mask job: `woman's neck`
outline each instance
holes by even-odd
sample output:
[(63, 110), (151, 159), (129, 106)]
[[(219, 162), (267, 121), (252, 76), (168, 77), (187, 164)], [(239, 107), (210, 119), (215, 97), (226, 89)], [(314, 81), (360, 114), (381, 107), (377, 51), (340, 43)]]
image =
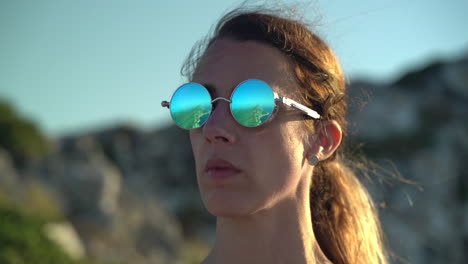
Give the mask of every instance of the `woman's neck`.
[(293, 199), (284, 200), (270, 209), (266, 209), (247, 217), (239, 217), (233, 218), (218, 217), (217, 221), (216, 240), (214, 247), (202, 264), (229, 264), (233, 263), (254, 264), (273, 264), (277, 263), (314, 264), (323, 263), (316, 260), (317, 251), (321, 255), (320, 250), (314, 235), (311, 219), (308, 194), (307, 192), (304, 197), (297, 197)]

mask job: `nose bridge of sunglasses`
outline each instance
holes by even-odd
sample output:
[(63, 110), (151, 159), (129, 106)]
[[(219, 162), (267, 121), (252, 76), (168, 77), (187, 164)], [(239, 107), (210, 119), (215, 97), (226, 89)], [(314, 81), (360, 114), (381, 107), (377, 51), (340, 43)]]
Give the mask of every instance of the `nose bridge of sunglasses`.
[[(215, 98), (211, 101), (212, 105), (212, 109), (204, 125), (208, 123), (212, 124), (211, 123), (215, 120), (219, 120), (214, 123), (218, 123), (220, 119), (221, 120), (225, 120), (226, 117), (231, 116), (232, 116), (230, 108), (231, 100), (228, 99), (223, 97), (219, 97)], [(223, 102), (221, 101), (226, 101), (226, 105), (221, 107), (219, 103)]]
[(231, 103), (231, 100), (227, 99), (223, 97), (218, 97), (214, 99), (210, 102), (213, 104), (218, 101), (221, 100), (223, 100), (229, 103)]
[(228, 99), (223, 97), (216, 97), (218, 98), (214, 98), (211, 102), (212, 106), (212, 110), (210, 116), (214, 113), (212, 112), (216, 110), (215, 109), (219, 107), (219, 103), (223, 101), (224, 101), (228, 104), (226, 104), (228, 110), (230, 108), (231, 100)]

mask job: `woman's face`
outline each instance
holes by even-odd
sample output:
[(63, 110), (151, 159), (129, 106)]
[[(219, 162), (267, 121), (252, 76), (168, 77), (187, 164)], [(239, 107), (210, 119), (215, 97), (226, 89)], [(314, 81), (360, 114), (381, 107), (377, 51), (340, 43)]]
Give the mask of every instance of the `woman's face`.
[[(221, 100), (216, 102), (210, 117), (203, 127), (191, 131), (190, 135), (196, 166), (197, 178), (202, 198), (208, 211), (217, 216), (237, 216), (255, 213), (272, 207), (283, 201), (295, 199), (299, 186), (309, 189), (311, 169), (307, 169), (306, 151), (302, 139), (303, 128), (299, 112), (280, 103), (277, 110), (267, 123), (255, 128), (244, 127), (237, 123), (231, 115), (228, 102)], [(213, 88), (214, 92), (211, 97), (223, 97), (229, 99), (234, 88), (246, 79), (258, 79), (266, 81), (279, 95), (289, 97), (297, 86), (291, 77), (289, 64), (283, 54), (274, 48), (257, 42), (249, 41), (243, 42), (223, 39), (216, 41), (211, 45), (202, 59), (192, 81)]]

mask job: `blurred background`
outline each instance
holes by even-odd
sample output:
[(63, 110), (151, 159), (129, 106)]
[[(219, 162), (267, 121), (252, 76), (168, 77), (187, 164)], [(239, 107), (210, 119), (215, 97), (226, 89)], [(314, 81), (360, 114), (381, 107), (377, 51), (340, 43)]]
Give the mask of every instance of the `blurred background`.
[[(169, 99), (173, 91), (186, 80), (180, 75), (180, 68), (194, 43), (204, 37), (223, 13), (241, 4), (232, 0), (202, 1), (97, 1), (5, 0), (0, 5), (0, 263), (199, 263), (212, 243), (214, 220), (204, 209), (197, 190), (189, 141), (186, 132), (174, 127), (168, 111), (160, 107), (160, 101)], [(316, 0), (294, 6), (295, 2), (281, 1), (294, 7), (335, 50), (347, 75), (351, 100), (349, 144), (356, 146), (371, 160), (375, 177), (366, 183), (377, 202), (394, 263), (468, 263), (468, 104), (468, 35), (465, 28), (468, 2), (463, 0), (441, 1), (364, 0), (355, 3), (332, 0)]]

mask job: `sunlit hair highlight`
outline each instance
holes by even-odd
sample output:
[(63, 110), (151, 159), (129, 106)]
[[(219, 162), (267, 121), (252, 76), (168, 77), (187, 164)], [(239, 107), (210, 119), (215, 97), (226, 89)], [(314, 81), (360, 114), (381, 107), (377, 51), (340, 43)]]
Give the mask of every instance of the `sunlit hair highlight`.
[[(284, 53), (291, 63), (291, 72), (299, 86), (298, 99), (304, 104), (317, 111), (326, 120), (335, 120), (342, 127), (344, 138), (346, 134), (346, 118), (347, 110), (345, 81), (341, 67), (337, 58), (329, 46), (318, 36), (309, 30), (307, 26), (301, 22), (285, 16), (262, 11), (248, 11), (240, 9), (236, 9), (223, 17), (208, 38), (195, 45), (182, 69), (182, 73), (190, 79), (194, 73), (199, 62), (207, 48), (218, 39), (231, 39), (237, 41), (255, 41), (272, 46)], [(350, 164), (344, 158), (341, 146), (334, 155), (325, 161), (319, 162), (314, 171), (310, 195), (313, 228), (318, 242), (325, 255), (335, 264), (384, 264), (388, 263), (382, 240), (382, 233), (376, 210), (370, 196), (351, 168)], [(304, 120), (309, 135), (320, 125), (320, 121)]]

